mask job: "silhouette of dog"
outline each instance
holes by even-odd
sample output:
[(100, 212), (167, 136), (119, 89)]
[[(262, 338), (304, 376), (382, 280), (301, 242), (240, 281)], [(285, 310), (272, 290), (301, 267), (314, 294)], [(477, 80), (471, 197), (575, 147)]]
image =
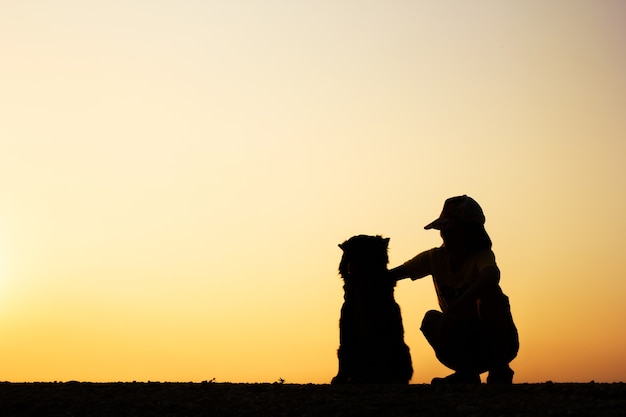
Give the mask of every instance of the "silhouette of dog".
[(340, 324), (340, 345), (338, 351), (339, 368), (337, 375), (332, 379), (331, 384), (362, 383), (390, 383), (407, 384), (412, 377), (413, 371), (409, 348), (404, 341), (404, 332), (400, 309), (394, 298), (395, 281), (386, 278), (389, 239), (378, 236), (357, 235), (339, 245), (343, 252), (339, 267), (339, 272), (344, 281), (344, 302), (341, 309)]

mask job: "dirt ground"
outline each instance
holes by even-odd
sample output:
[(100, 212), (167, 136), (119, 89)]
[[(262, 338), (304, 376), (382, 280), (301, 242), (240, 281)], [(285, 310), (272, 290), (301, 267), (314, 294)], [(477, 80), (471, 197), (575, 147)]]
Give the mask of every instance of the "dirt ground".
[(0, 383), (0, 416), (165, 416), (288, 416), (335, 417), (352, 416), (356, 417), (379, 416), (460, 416), (467, 417), (490, 416), (587, 416), (591, 417), (608, 416), (626, 416), (626, 384), (589, 383), (585, 384), (570, 383), (517, 384), (510, 386), (437, 386), (423, 385), (389, 386), (370, 385), (346, 386), (283, 384), (175, 383), (90, 383), (68, 382), (64, 383)]

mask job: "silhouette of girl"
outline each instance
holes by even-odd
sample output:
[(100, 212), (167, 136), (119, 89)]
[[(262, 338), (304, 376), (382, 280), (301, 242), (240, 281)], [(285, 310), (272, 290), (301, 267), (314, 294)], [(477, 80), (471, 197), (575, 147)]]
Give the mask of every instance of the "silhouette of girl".
[(446, 377), (433, 379), (431, 384), (448, 384), (461, 383), (480, 384), (480, 373), (488, 372), (487, 384), (511, 384), (514, 372), (508, 364), (516, 357), (519, 347), (518, 333), (512, 317), (508, 298), (499, 287), (500, 272), (491, 249), (492, 243), (484, 227), (485, 217), (479, 204), (470, 197), (464, 195), (447, 199), (439, 218), (427, 225), (424, 229), (439, 229), (444, 245), (422, 252), (402, 265), (390, 270), (389, 275), (394, 281), (409, 277), (413, 280), (432, 275), (441, 311), (431, 310), (425, 314), (420, 329), (431, 346), (440, 362), (456, 372)]

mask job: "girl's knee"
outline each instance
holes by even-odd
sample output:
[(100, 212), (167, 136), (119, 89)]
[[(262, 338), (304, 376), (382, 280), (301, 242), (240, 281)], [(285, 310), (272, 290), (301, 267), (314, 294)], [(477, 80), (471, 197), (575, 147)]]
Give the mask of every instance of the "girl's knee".
[(435, 310), (429, 310), (425, 314), (421, 324), (420, 329), (426, 336), (434, 334), (435, 330), (438, 329), (438, 325), (443, 315), (443, 313), (439, 311)]

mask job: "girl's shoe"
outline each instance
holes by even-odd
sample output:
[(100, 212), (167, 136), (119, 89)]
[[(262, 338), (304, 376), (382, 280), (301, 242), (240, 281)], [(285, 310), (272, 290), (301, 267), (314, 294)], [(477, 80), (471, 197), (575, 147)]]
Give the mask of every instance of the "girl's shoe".
[(487, 379), (487, 384), (512, 384), (514, 372), (508, 365), (504, 367), (495, 368), (489, 371)]
[(452, 374), (442, 378), (438, 377), (432, 379), (431, 384), (435, 385), (456, 384), (480, 384), (481, 382), (479, 374), (459, 372), (456, 372)]

